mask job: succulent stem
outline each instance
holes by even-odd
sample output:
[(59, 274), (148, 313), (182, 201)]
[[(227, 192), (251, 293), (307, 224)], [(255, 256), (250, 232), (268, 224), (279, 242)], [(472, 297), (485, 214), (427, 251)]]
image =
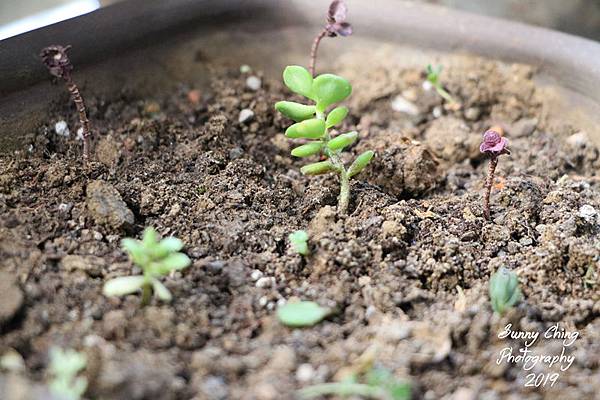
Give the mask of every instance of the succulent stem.
[(495, 170), (498, 162), (498, 157), (491, 157), (489, 163), (488, 167), (488, 171), (485, 183), (484, 190), (484, 216), (486, 220), (490, 220), (490, 200), (491, 190), (493, 185), (494, 177)]

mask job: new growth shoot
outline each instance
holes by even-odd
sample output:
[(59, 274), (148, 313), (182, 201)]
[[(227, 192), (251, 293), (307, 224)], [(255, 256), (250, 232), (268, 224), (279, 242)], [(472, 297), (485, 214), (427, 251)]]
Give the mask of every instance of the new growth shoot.
[(488, 171), (484, 187), (484, 196), (483, 201), (484, 215), (485, 219), (490, 220), (490, 199), (491, 189), (493, 185), (494, 176), (498, 161), (498, 157), (503, 154), (510, 154), (508, 147), (508, 140), (501, 136), (499, 132), (493, 129), (490, 129), (484, 133), (483, 141), (480, 146), (480, 151), (483, 153), (488, 155), (489, 159)]
[(129, 238), (123, 239), (121, 243), (122, 248), (128, 253), (131, 260), (142, 269), (144, 275), (121, 277), (115, 278), (105, 283), (103, 290), (105, 296), (121, 296), (142, 290), (142, 307), (150, 302), (153, 292), (160, 299), (168, 302), (172, 300), (172, 296), (169, 290), (160, 282), (159, 278), (168, 274), (172, 271), (180, 270), (189, 266), (191, 262), (187, 255), (179, 252), (183, 247), (182, 241), (174, 237), (170, 237), (160, 240), (154, 228), (146, 228), (141, 241)]
[(61, 399), (70, 400), (79, 400), (87, 389), (87, 378), (77, 376), (86, 367), (87, 361), (85, 354), (72, 350), (63, 350), (59, 348), (51, 348), (49, 355), (50, 356), (49, 373), (50, 377), (49, 388), (52, 394)]
[(72, 79), (71, 74), (73, 67), (67, 55), (67, 51), (72, 47), (70, 46), (65, 47), (58, 45), (52, 45), (43, 49), (40, 54), (42, 61), (49, 71), (51, 75), (64, 81), (78, 112), (82, 131), (83, 151), (83, 159), (85, 163), (88, 159), (90, 150), (89, 139), (91, 135), (90, 126), (84, 101), (77, 86)]
[(440, 75), (442, 70), (442, 66), (433, 67), (430, 63), (426, 68), (426, 80), (436, 91), (439, 95), (449, 103), (457, 103), (453, 97), (445, 90), (442, 84), (440, 79)]
[(288, 238), (295, 252), (302, 255), (307, 256), (309, 253), (308, 240), (308, 236), (307, 231), (299, 230), (289, 234)]
[(502, 267), (491, 276), (489, 286), (489, 294), (493, 310), (497, 313), (501, 315), (509, 308), (514, 306), (521, 298), (521, 292), (517, 274)]
[(343, 0), (334, 0), (330, 5), (327, 16), (327, 22), (325, 26), (315, 38), (311, 47), (309, 71), (313, 77), (315, 74), (315, 70), (318, 48), (321, 41), (324, 37), (332, 37), (341, 36), (345, 37), (351, 35), (353, 31), (350, 23), (346, 22), (347, 12), (347, 6)]
[(358, 132), (354, 131), (338, 135), (334, 137), (329, 130), (341, 123), (348, 113), (348, 108), (341, 106), (335, 108), (327, 113), (328, 107), (345, 99), (351, 94), (352, 88), (348, 81), (338, 76), (331, 74), (323, 74), (313, 79), (309, 71), (300, 66), (288, 66), (284, 71), (283, 76), (284, 82), (290, 90), (311, 100), (314, 104), (307, 105), (288, 101), (281, 101), (275, 104), (275, 108), (284, 115), (297, 122), (286, 130), (286, 137), (303, 140), (305, 143), (293, 149), (291, 153), (295, 157), (324, 156), (327, 160), (309, 164), (301, 168), (301, 172), (305, 175), (315, 175), (333, 172), (338, 174), (340, 178), (340, 192), (338, 200), (338, 211), (342, 214), (346, 213), (349, 201), (350, 179), (364, 169), (374, 155), (373, 151), (367, 151), (358, 156), (350, 166), (346, 169), (340, 153), (358, 139)]

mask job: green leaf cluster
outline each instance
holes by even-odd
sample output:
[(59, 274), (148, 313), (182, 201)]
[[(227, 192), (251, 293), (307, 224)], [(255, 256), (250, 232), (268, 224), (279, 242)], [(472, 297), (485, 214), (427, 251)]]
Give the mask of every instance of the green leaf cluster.
[(501, 315), (508, 309), (512, 307), (519, 302), (522, 296), (517, 275), (513, 272), (502, 267), (491, 276), (489, 286), (489, 294), (493, 310), (497, 313)]
[(121, 246), (128, 254), (133, 263), (142, 269), (143, 275), (119, 277), (106, 282), (102, 292), (107, 296), (121, 296), (133, 293), (141, 289), (144, 293), (143, 304), (149, 301), (148, 294), (152, 292), (160, 299), (166, 301), (171, 301), (172, 296), (169, 290), (160, 282), (159, 278), (168, 274), (172, 271), (184, 269), (190, 265), (191, 261), (188, 256), (180, 252), (183, 247), (183, 242), (175, 237), (160, 239), (156, 231), (152, 228), (145, 228), (142, 240), (126, 238), (121, 241)]
[(295, 252), (302, 255), (307, 256), (309, 253), (308, 240), (308, 236), (307, 231), (299, 230), (289, 234), (288, 238)]
[(341, 124), (348, 114), (348, 109), (343, 106), (336, 107), (327, 113), (329, 107), (346, 99), (352, 93), (352, 87), (346, 79), (332, 74), (323, 74), (313, 78), (309, 71), (300, 66), (289, 66), (284, 70), (283, 77), (284, 83), (293, 92), (306, 98), (314, 103), (309, 105), (288, 101), (281, 101), (275, 104), (275, 108), (284, 115), (296, 122), (287, 129), (285, 133), (289, 139), (300, 139), (306, 142), (290, 151), (296, 157), (324, 156), (327, 160), (308, 164), (300, 170), (304, 175), (317, 175), (332, 172), (336, 172), (348, 179), (362, 171), (374, 155), (374, 151), (367, 151), (358, 156), (347, 171), (339, 157), (339, 153), (358, 140), (358, 133), (354, 131), (331, 137), (329, 129)]
[(425, 69), (426, 75), (426, 79), (435, 89), (440, 96), (450, 103), (457, 103), (455, 99), (445, 90), (440, 80), (440, 75), (442, 71), (442, 66), (433, 67), (431, 64), (428, 64)]
[(49, 354), (50, 358), (50, 362), (48, 371), (50, 376), (49, 388), (52, 394), (62, 399), (71, 400), (79, 400), (84, 393), (87, 387), (87, 378), (76, 376), (86, 367), (87, 361), (86, 355), (70, 349), (64, 350), (57, 348), (51, 348)]

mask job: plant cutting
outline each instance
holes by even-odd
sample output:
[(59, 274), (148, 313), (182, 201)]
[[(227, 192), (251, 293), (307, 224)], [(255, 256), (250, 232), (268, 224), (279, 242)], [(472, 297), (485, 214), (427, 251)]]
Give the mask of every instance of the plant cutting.
[(457, 104), (457, 103), (453, 97), (446, 91), (442, 84), (440, 79), (440, 75), (442, 70), (442, 66), (433, 67), (430, 63), (426, 67), (426, 82), (432, 86), (440, 96), (444, 99), (449, 103)]
[(353, 30), (351, 24), (346, 21), (347, 15), (347, 6), (343, 0), (335, 0), (330, 3), (327, 16), (326, 24), (313, 41), (310, 54), (310, 60), (309, 71), (313, 77), (315, 74), (315, 70), (317, 54), (320, 42), (325, 37), (335, 37), (340, 36), (344, 37), (352, 35)]
[(82, 131), (83, 153), (83, 158), (84, 164), (89, 158), (90, 146), (89, 142), (90, 140), (91, 132), (85, 104), (78, 87), (73, 80), (71, 75), (73, 67), (68, 57), (67, 52), (72, 46), (51, 45), (43, 49), (40, 54), (42, 61), (49, 71), (51, 75), (64, 81), (78, 112)]
[(517, 275), (512, 271), (510, 271), (503, 267), (502, 267), (491, 276), (489, 286), (489, 294), (493, 310), (497, 313), (501, 315), (509, 308), (513, 307), (522, 297)]
[(49, 354), (50, 358), (49, 371), (50, 377), (49, 388), (52, 394), (61, 399), (70, 400), (79, 400), (83, 395), (87, 387), (87, 379), (77, 375), (86, 368), (87, 360), (85, 354), (69, 349), (65, 350), (58, 348), (52, 348)]
[(295, 93), (303, 96), (315, 103), (307, 105), (288, 101), (281, 101), (275, 104), (275, 108), (284, 115), (297, 122), (287, 129), (285, 134), (288, 138), (301, 140), (305, 143), (291, 150), (292, 155), (298, 157), (323, 156), (326, 160), (309, 164), (301, 168), (301, 172), (305, 175), (317, 175), (332, 172), (339, 174), (340, 184), (340, 193), (338, 199), (338, 210), (341, 214), (345, 214), (348, 208), (350, 188), (350, 179), (362, 171), (374, 156), (374, 151), (366, 151), (359, 155), (347, 169), (344, 163), (341, 153), (345, 148), (353, 144), (358, 138), (358, 132), (354, 131), (333, 136), (330, 129), (340, 124), (348, 114), (348, 108), (341, 106), (337, 107), (327, 113), (328, 107), (345, 99), (351, 94), (352, 89), (350, 83), (343, 78), (332, 74), (323, 74), (313, 79), (309, 71), (300, 66), (287, 66), (283, 74), (283, 80), (287, 87)]
[(188, 256), (180, 252), (183, 247), (182, 241), (174, 237), (170, 237), (160, 240), (154, 228), (145, 228), (142, 241), (129, 238), (123, 239), (121, 243), (123, 250), (127, 252), (132, 262), (142, 269), (144, 275), (139, 275), (115, 278), (105, 283), (103, 290), (105, 296), (122, 296), (142, 290), (142, 306), (147, 305), (150, 301), (153, 292), (160, 299), (168, 302), (172, 300), (172, 296), (169, 290), (160, 282), (159, 278), (168, 274), (173, 271), (184, 269), (190, 265), (191, 261)]
[(491, 190), (493, 183), (495, 171), (498, 163), (498, 157), (503, 154), (510, 154), (508, 147), (508, 140), (500, 135), (498, 131), (494, 129), (490, 129), (484, 133), (483, 140), (480, 146), (480, 151), (489, 157), (488, 171), (484, 186), (484, 195), (483, 200), (484, 216), (488, 221), (490, 218), (490, 200)]

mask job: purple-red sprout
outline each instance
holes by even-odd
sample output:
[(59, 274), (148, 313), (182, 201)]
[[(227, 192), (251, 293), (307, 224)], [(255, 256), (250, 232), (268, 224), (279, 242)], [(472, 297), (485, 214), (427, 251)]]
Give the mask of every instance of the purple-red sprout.
[(64, 80), (71, 97), (75, 104), (79, 114), (79, 118), (82, 129), (83, 143), (83, 158), (85, 164), (89, 157), (89, 136), (91, 136), (90, 126), (84, 101), (76, 84), (73, 82), (71, 74), (73, 67), (67, 55), (67, 51), (70, 50), (71, 46), (52, 45), (43, 49), (40, 54), (43, 63), (54, 77)]
[(315, 73), (315, 69), (317, 53), (320, 42), (325, 36), (332, 37), (340, 36), (345, 37), (351, 35), (353, 31), (350, 23), (346, 22), (347, 12), (347, 6), (343, 0), (333, 0), (329, 7), (327, 18), (327, 23), (320, 33), (315, 38), (311, 47), (309, 71), (314, 77)]
[(498, 157), (503, 154), (510, 154), (510, 150), (508, 148), (508, 140), (505, 138), (497, 131), (502, 129), (491, 128), (484, 133), (483, 140), (480, 146), (480, 151), (483, 153), (488, 155), (490, 159), (488, 167), (488, 171), (484, 187), (484, 200), (483, 198), (484, 215), (485, 219), (490, 220), (490, 196), (493, 183), (495, 170), (498, 162)]

